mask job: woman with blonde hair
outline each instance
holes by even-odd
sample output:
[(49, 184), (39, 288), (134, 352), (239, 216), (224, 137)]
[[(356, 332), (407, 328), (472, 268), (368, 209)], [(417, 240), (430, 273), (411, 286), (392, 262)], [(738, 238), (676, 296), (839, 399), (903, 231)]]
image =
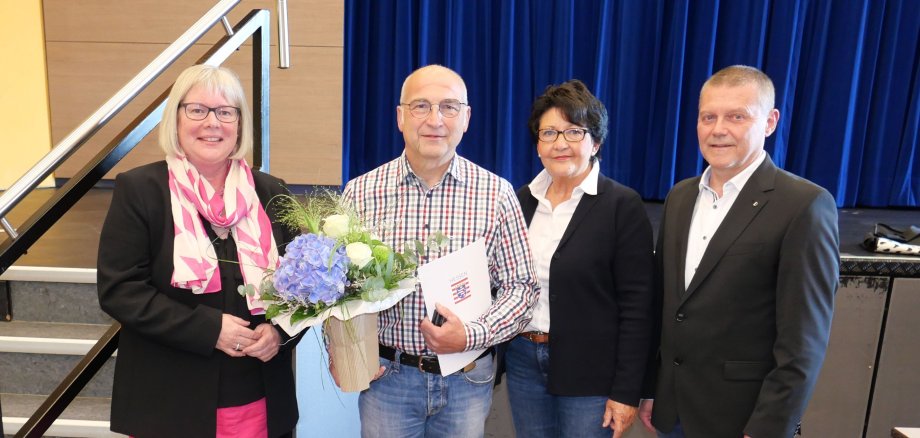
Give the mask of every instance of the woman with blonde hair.
[(279, 247), (290, 240), (290, 231), (275, 223), (270, 198), (287, 191), (282, 180), (250, 169), (245, 159), (253, 144), (251, 114), (238, 76), (226, 69), (198, 64), (182, 72), (170, 92), (160, 125), (159, 142), (166, 155), (165, 159), (118, 175), (111, 205), (101, 233), (98, 261), (98, 291), (101, 308), (121, 324), (112, 401), (111, 430), (137, 437), (181, 436), (186, 437), (273, 437), (290, 435), (298, 420), (292, 364), (293, 347), (297, 343), (264, 319), (265, 305), (255, 297), (239, 294), (239, 285), (259, 285), (265, 270), (278, 266)]

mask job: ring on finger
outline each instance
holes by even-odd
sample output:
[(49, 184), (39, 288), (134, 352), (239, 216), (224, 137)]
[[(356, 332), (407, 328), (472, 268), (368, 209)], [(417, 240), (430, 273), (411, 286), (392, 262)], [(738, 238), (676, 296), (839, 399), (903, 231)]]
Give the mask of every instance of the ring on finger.
[(234, 350), (236, 351), (240, 351), (241, 349), (241, 344), (238, 342), (235, 347)]

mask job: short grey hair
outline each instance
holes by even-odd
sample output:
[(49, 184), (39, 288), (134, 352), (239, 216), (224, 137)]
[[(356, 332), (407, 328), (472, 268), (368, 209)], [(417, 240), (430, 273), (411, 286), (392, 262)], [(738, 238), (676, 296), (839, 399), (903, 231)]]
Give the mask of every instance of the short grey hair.
[(706, 81), (701, 89), (701, 96), (704, 89), (708, 86), (727, 86), (731, 87), (744, 86), (750, 84), (754, 84), (760, 94), (760, 102), (766, 113), (775, 108), (775, 89), (772, 80), (762, 71), (754, 67), (743, 65), (734, 65), (722, 69), (715, 73)]
[(204, 86), (208, 92), (220, 95), (231, 105), (240, 108), (239, 126), (237, 144), (229, 158), (234, 159), (245, 158), (253, 148), (253, 136), (252, 117), (241, 82), (234, 72), (226, 68), (207, 65), (195, 65), (184, 70), (176, 80), (169, 94), (159, 127), (159, 145), (167, 156), (177, 156), (182, 154), (181, 146), (178, 141), (177, 120), (179, 113), (179, 106), (189, 91), (196, 86)]

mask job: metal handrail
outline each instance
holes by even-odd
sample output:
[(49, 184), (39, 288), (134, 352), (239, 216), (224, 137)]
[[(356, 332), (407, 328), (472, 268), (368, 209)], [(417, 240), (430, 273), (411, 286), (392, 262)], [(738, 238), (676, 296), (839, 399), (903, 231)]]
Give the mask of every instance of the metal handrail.
[(50, 174), (80, 146), (86, 142), (92, 135), (104, 126), (166, 69), (242, 0), (221, 0), (130, 81), (81, 124), (63, 139), (56, 146), (0, 196), (0, 218), (4, 218), (25, 196)]
[(288, 30), (287, 0), (278, 0), (278, 5), (277, 9), (278, 17), (278, 25), (279, 59), (279, 68), (286, 69), (290, 67), (290, 50)]

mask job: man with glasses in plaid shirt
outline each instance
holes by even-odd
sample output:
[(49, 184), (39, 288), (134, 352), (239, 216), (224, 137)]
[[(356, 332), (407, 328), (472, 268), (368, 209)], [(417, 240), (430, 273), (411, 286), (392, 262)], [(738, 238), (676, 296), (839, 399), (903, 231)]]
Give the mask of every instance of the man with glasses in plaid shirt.
[[(471, 112), (463, 79), (449, 68), (433, 65), (418, 69), (406, 78), (396, 110), (397, 124), (406, 142), (403, 155), (347, 183), (344, 195), (366, 222), (377, 227), (382, 241), (396, 249), (413, 240), (427, 241), (430, 235), (441, 233), (447, 237), (447, 244), (420, 254), (420, 265), (439, 258), (485, 237), (491, 285), (496, 292), (492, 305), (478, 319), (464, 322), (442, 305), (436, 308), (446, 320), (438, 326), (428, 320), (421, 288), (379, 315), (380, 372), (370, 388), (360, 394), (359, 405), (363, 437), (481, 437), (491, 404), (494, 369), (492, 347), (517, 335), (528, 323), (539, 292), (521, 211), (510, 183), (456, 154), (456, 149), (468, 127)], [(485, 353), (461, 371), (442, 377), (436, 355), (487, 348)]]

